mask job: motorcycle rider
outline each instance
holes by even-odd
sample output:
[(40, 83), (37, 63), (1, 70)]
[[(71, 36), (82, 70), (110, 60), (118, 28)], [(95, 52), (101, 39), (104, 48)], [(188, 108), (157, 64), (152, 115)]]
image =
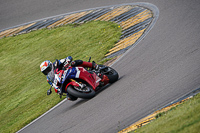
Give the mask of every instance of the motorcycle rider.
[[(51, 61), (47, 60), (43, 61), (40, 66), (40, 70), (46, 77), (47, 75), (47, 81), (50, 85), (54, 87), (56, 93), (60, 94), (61, 93), (60, 86), (57, 86), (53, 83), (54, 79), (55, 73), (63, 69), (63, 68), (67, 68), (71, 62), (71, 66), (74, 67), (78, 66), (92, 68), (92, 69), (97, 71), (99, 70), (99, 66), (94, 62), (92, 62), (92, 63), (80, 60), (71, 61), (74, 59), (70, 56), (69, 56), (63, 59), (57, 60), (53, 63)], [(67, 100), (71, 100), (74, 98), (68, 94), (67, 98), (69, 99)]]

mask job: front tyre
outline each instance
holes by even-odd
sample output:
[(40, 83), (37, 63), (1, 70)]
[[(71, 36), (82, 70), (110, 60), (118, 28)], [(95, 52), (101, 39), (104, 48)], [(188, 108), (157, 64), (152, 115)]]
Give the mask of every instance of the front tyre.
[(67, 88), (67, 92), (71, 95), (75, 97), (77, 97), (85, 99), (90, 99), (94, 97), (95, 95), (95, 91), (91, 88), (93, 87), (87, 86), (86, 85), (87, 89), (91, 90), (88, 92), (82, 92), (75, 89), (74, 86), (68, 86)]

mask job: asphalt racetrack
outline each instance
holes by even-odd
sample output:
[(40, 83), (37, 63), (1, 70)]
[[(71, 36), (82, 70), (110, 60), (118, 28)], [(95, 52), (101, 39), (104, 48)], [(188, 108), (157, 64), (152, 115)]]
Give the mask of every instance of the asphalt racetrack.
[[(200, 27), (200, 2), (197, 0), (170, 0), (166, 1), (162, 0), (149, 0), (146, 2), (156, 5), (159, 10), (159, 17), (156, 23), (152, 29), (143, 40), (141, 40), (137, 46), (128, 50), (113, 66), (120, 74), (120, 79), (115, 83), (90, 100), (78, 100), (74, 102), (66, 101), (49, 113), (21, 131), (24, 133), (82, 133), (113, 133), (119, 131), (158, 109), (191, 91), (200, 87), (200, 39), (199, 35)], [(29, 0), (24, 1), (20, 0), (16, 1), (12, 0), (8, 0), (0, 3), (0, 29), (2, 29), (39, 19), (74, 11), (103, 6), (120, 4), (125, 3), (143, 2), (140, 0), (66, 0), (37, 0), (33, 1)]]

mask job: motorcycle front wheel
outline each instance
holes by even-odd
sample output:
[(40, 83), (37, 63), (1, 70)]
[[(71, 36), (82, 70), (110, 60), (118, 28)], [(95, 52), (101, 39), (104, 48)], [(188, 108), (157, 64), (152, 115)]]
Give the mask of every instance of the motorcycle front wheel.
[(76, 90), (74, 87), (75, 86), (68, 86), (67, 91), (69, 94), (75, 97), (86, 99), (90, 99), (94, 97), (95, 95), (95, 91), (91, 88), (93, 87), (88, 86), (84, 86), (88, 88), (86, 89), (90, 91), (89, 92), (85, 92)]

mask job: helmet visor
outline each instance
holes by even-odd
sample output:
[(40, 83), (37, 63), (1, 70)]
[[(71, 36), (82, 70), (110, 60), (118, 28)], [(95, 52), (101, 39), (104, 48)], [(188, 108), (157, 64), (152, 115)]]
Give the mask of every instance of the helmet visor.
[(45, 75), (47, 75), (52, 69), (52, 65), (50, 65), (43, 71), (41, 72)]
[(55, 75), (53, 66), (51, 70), (47, 75), (51, 81), (54, 81), (54, 77)]

